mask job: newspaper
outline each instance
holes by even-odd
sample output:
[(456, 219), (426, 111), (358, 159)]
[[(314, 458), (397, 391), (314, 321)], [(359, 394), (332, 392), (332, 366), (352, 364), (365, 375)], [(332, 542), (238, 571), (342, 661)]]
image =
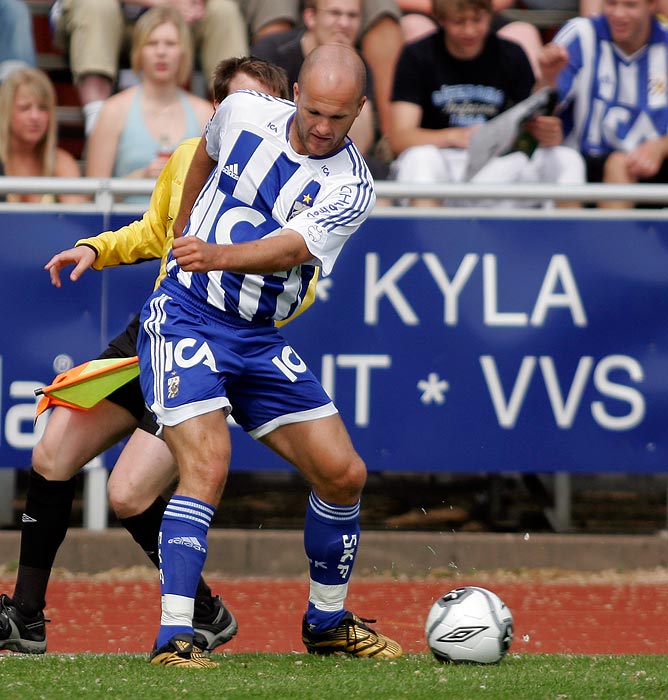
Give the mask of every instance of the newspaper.
[(528, 120), (536, 116), (549, 114), (553, 111), (556, 101), (556, 91), (552, 88), (546, 87), (537, 91), (521, 102), (488, 121), (475, 130), (471, 136), (468, 148), (469, 158), (464, 180), (468, 181), (478, 173), (490, 159), (518, 149), (514, 148), (520, 136), (523, 124)]

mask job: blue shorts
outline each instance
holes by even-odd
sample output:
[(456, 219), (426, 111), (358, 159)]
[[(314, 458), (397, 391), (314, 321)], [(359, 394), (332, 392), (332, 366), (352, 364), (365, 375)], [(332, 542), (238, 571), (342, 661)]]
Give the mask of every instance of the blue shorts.
[(179, 283), (166, 279), (148, 300), (142, 310), (137, 346), (140, 364), (140, 381), (146, 402), (162, 425), (173, 426), (193, 417), (219, 409), (231, 414), (235, 421), (254, 438), (262, 437), (282, 425), (334, 415), (337, 410), (317, 379), (298, 355), (287, 343), (273, 324), (251, 323), (223, 312), (194, 298)]

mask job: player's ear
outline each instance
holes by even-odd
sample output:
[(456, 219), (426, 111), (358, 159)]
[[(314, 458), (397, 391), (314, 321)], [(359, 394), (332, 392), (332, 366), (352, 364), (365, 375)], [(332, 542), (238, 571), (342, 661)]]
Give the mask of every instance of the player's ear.
[(299, 89), (298, 82), (295, 82), (293, 86), (293, 101), (296, 103), (298, 99), (299, 95)]
[(359, 116), (367, 100), (366, 96), (362, 96), (359, 103), (356, 116)]
[(315, 24), (315, 17), (316, 11), (314, 7), (308, 7), (303, 10), (303, 19), (304, 25), (307, 30), (312, 30)]

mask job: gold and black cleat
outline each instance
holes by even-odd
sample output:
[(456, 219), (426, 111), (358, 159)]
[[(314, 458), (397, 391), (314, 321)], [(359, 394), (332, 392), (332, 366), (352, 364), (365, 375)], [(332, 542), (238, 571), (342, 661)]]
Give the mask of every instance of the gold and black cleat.
[(302, 628), (302, 638), (308, 652), (314, 654), (346, 654), (358, 657), (368, 657), (396, 659), (402, 656), (402, 648), (397, 642), (373, 630), (366, 623), (375, 621), (361, 618), (347, 611), (336, 628), (317, 633), (310, 630), (304, 616)]
[(176, 635), (169, 640), (166, 644), (152, 652), (150, 658), (150, 664), (155, 665), (172, 666), (186, 668), (197, 668), (197, 669), (217, 667), (219, 664), (211, 660), (204, 655), (200, 646), (193, 643), (193, 635), (183, 633)]

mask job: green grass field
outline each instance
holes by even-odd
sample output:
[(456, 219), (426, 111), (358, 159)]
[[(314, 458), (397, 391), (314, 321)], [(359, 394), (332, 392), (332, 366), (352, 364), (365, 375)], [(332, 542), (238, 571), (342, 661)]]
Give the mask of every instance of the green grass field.
[(1, 699), (6, 700), (24, 699), (37, 700), (173, 700), (185, 698), (204, 700), (347, 700), (354, 698), (382, 700), (668, 700), (668, 664), (665, 656), (595, 656), (510, 654), (501, 664), (491, 666), (441, 665), (428, 655), (408, 655), (396, 661), (311, 656), (304, 654), (280, 655), (213, 655), (221, 664), (218, 669), (196, 670), (149, 666), (145, 656), (121, 655), (67, 655), (55, 654), (38, 657), (2, 654), (0, 658)]

